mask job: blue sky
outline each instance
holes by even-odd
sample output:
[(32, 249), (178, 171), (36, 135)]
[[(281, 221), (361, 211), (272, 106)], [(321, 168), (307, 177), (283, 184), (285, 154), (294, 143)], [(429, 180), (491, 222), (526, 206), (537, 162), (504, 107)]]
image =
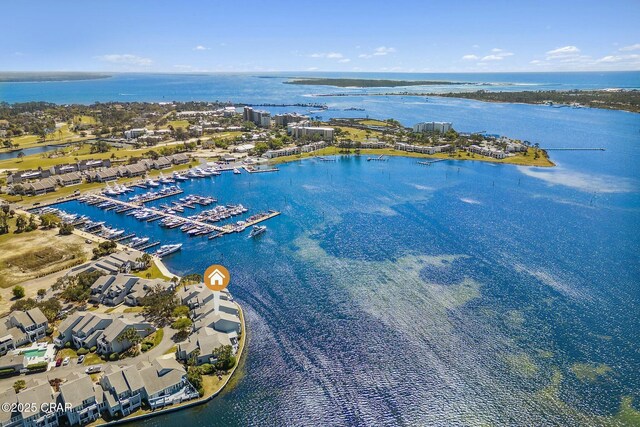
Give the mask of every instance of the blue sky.
[(461, 72), (620, 70), (640, 70), (640, 1), (574, 1), (570, 0), (506, 1), (377, 1), (264, 1), (245, 0), (203, 1), (47, 1), (3, 2), (3, 32), (0, 38), (0, 71), (158, 71), (167, 72), (288, 71)]

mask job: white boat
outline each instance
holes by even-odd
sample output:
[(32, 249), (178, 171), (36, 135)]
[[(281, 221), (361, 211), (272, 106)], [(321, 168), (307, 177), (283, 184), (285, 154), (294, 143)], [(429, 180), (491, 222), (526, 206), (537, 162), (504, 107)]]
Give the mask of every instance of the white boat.
[(268, 227), (264, 226), (254, 225), (249, 235), (249, 237), (255, 237), (265, 232), (266, 232), (267, 228)]
[(240, 170), (236, 168), (234, 168), (233, 171), (234, 174), (241, 174)]
[(161, 185), (158, 182), (151, 179), (147, 179), (145, 182), (146, 185), (152, 187), (158, 187)]
[(174, 172), (173, 174), (173, 178), (176, 180), (181, 181), (185, 181), (189, 179), (189, 178), (177, 172)]
[(169, 245), (162, 245), (155, 253), (155, 255), (159, 257), (163, 257), (178, 251), (182, 248), (182, 244), (171, 244)]

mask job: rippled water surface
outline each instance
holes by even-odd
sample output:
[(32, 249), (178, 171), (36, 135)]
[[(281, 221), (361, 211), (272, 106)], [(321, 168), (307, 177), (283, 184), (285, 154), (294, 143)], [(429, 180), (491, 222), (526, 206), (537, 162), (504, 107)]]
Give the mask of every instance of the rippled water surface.
[[(279, 173), (231, 175), (183, 184), (186, 192), (215, 195), (224, 203), (242, 203), (253, 212), (273, 207), (283, 214), (267, 222), (268, 232), (254, 241), (241, 234), (214, 240), (189, 238), (178, 232), (73, 202), (65, 207), (166, 242), (184, 242), (184, 249), (165, 261), (178, 274), (203, 271), (210, 263), (224, 263), (233, 275), (230, 289), (246, 311), (249, 335), (248, 350), (233, 387), (207, 405), (144, 421), (143, 425), (479, 425), (622, 425), (620, 406), (640, 403), (640, 268), (639, 115), (621, 112), (482, 103), (472, 101), (347, 97), (327, 100), (335, 107), (324, 116), (368, 114), (373, 117), (396, 117), (408, 126), (421, 119), (450, 119), (459, 130), (484, 130), (539, 142), (545, 147), (604, 147), (604, 152), (551, 152), (556, 168), (542, 169), (453, 160), (425, 167), (408, 158), (392, 158), (386, 162), (367, 162), (365, 157), (338, 158), (336, 162), (309, 160), (283, 165)], [(342, 110), (354, 105), (367, 109), (365, 113)]]

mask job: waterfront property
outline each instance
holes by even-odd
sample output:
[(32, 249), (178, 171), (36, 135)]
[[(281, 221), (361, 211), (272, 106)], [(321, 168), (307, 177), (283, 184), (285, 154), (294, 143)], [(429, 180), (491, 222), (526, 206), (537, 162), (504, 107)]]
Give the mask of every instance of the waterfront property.
[(230, 345), (233, 349), (234, 355), (238, 348), (238, 338), (241, 331), (241, 322), (239, 316), (239, 308), (228, 292), (220, 292), (219, 301), (215, 301), (214, 294), (210, 289), (202, 284), (187, 287), (178, 292), (178, 297), (182, 303), (190, 308), (190, 315), (193, 320), (193, 334), (186, 340), (178, 344), (176, 356), (179, 360), (187, 361), (194, 360), (199, 364), (206, 363), (214, 363), (217, 359), (213, 351), (222, 346)]
[(398, 142), (395, 146), (396, 150), (426, 154), (434, 154), (449, 151), (452, 147), (448, 144), (436, 146), (418, 145), (407, 144), (407, 143)]
[(99, 271), (105, 274), (129, 273), (130, 271), (142, 269), (146, 266), (140, 260), (142, 253), (134, 250), (128, 251), (120, 251), (80, 265), (72, 268), (66, 274), (72, 276), (85, 272)]
[(452, 122), (422, 122), (414, 125), (412, 130), (415, 132), (436, 132), (444, 134), (452, 129)]
[(259, 110), (255, 110), (251, 107), (245, 106), (243, 112), (243, 120), (246, 121), (252, 122), (260, 127), (269, 128), (271, 125), (271, 116), (269, 112)]
[(327, 141), (333, 141), (334, 135), (334, 127), (314, 126), (308, 121), (300, 121), (302, 122), (289, 123), (287, 126), (287, 133), (295, 139), (307, 137), (311, 138), (315, 137)]
[(98, 354), (120, 353), (130, 348), (132, 344), (124, 337), (128, 329), (134, 330), (142, 339), (155, 331), (155, 327), (150, 323), (139, 317), (132, 316), (78, 311), (66, 318), (58, 327), (58, 334), (54, 340), (55, 345), (60, 348), (65, 346), (68, 341), (76, 349), (84, 348), (89, 349), (96, 346)]
[(27, 311), (15, 311), (8, 316), (3, 322), (0, 322), (0, 354), (4, 354), (9, 350), (17, 348), (30, 342), (34, 342), (46, 336), (46, 331), (48, 327), (48, 321), (40, 309), (36, 307)]

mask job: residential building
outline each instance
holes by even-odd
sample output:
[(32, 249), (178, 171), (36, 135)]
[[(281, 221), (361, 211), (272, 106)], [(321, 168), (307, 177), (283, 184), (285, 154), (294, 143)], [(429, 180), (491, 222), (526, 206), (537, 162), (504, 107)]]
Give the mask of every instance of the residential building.
[(6, 371), (13, 370), (13, 372), (17, 373), (21, 370), (27, 366), (27, 360), (23, 354), (7, 354), (0, 357), (0, 371), (4, 372)]
[(251, 107), (245, 106), (243, 112), (243, 120), (252, 122), (258, 126), (267, 128), (271, 126), (271, 116), (269, 112), (259, 110), (255, 110)]
[(110, 306), (115, 306), (124, 302), (125, 298), (132, 288), (140, 279), (139, 277), (127, 274), (118, 274), (116, 275), (105, 275), (98, 278), (91, 287), (89, 301)]
[(144, 384), (139, 372), (135, 366), (130, 366), (123, 368), (113, 365), (109, 365), (100, 380), (100, 383), (104, 391), (105, 399), (105, 408), (111, 417), (122, 416), (128, 415), (141, 407), (144, 390)]
[(215, 363), (217, 359), (213, 353), (218, 347), (229, 345), (233, 346), (229, 334), (209, 329), (204, 329), (194, 334), (190, 335), (188, 339), (177, 346), (176, 357), (186, 363), (194, 359), (197, 365), (205, 363)]
[(273, 158), (292, 155), (300, 154), (301, 150), (300, 147), (295, 146), (293, 147), (289, 147), (276, 150), (270, 150), (266, 151), (263, 155), (263, 157), (269, 158)]
[(13, 311), (8, 320), (11, 326), (18, 328), (28, 336), (29, 341), (33, 342), (46, 336), (46, 331), (48, 327), (48, 323), (47, 319), (39, 308), (36, 307), (27, 311)]
[(92, 182), (106, 182), (116, 180), (118, 177), (118, 169), (114, 168), (103, 168), (103, 169), (92, 171), (88, 173), (88, 180)]
[(187, 155), (183, 153), (178, 153), (171, 156), (168, 156), (173, 164), (177, 165), (181, 164), (185, 164), (190, 162), (190, 157)]
[(78, 172), (68, 172), (70, 173), (65, 173), (57, 176), (56, 179), (57, 184), (61, 186), (68, 186), (77, 185), (82, 183), (82, 175)]
[(285, 127), (289, 124), (303, 121), (308, 120), (308, 117), (295, 113), (286, 113), (282, 114), (278, 114), (273, 117), (274, 122), (276, 126), (280, 126)]
[(97, 352), (103, 354), (120, 353), (130, 348), (132, 343), (122, 337), (128, 329), (134, 329), (140, 337), (144, 338), (156, 330), (152, 324), (139, 319), (130, 319), (122, 317), (114, 320), (97, 339)]
[(55, 411), (49, 411), (47, 405), (56, 402), (57, 396), (53, 391), (50, 385), (47, 381), (39, 381), (31, 381), (27, 388), (21, 391), (17, 394), (17, 398), (19, 409), (23, 409), (20, 413), (23, 427), (56, 427), (59, 425), (58, 420), (58, 413)]
[(452, 122), (422, 122), (414, 125), (412, 130), (415, 132), (434, 132), (445, 133), (452, 129)]
[(315, 142), (308, 144), (304, 145), (300, 147), (300, 151), (303, 153), (316, 151), (325, 147), (328, 145), (325, 141), (317, 141), (319, 142)]
[(107, 168), (111, 167), (111, 163), (110, 159), (89, 159), (78, 162), (78, 168), (80, 171), (84, 171), (96, 169), (101, 168)]
[(304, 121), (303, 122), (291, 123), (287, 125), (287, 133), (295, 139), (299, 139), (305, 137), (311, 138), (316, 137), (322, 140), (332, 142), (334, 137), (334, 128), (328, 127), (312, 126), (311, 123), (312, 122)]
[(395, 144), (395, 149), (398, 150), (410, 152), (414, 152), (426, 154), (434, 154), (442, 152), (448, 152), (452, 147), (448, 144), (437, 146), (415, 145), (404, 143), (399, 142)]
[(30, 195), (40, 195), (55, 191), (55, 187), (56, 183), (53, 178), (45, 178), (40, 180), (33, 182), (28, 183), (24, 185), (25, 192)]
[(9, 388), (5, 390), (0, 392), (0, 402), (11, 405), (10, 408), (16, 409), (16, 410), (4, 410), (0, 411), (0, 427), (15, 427), (22, 426), (22, 418), (21, 413), (17, 411), (17, 399), (17, 395), (13, 387), (9, 387)]
[(84, 374), (74, 373), (65, 379), (68, 380), (60, 386), (60, 399), (65, 405), (69, 405), (71, 409), (66, 409), (61, 415), (61, 417), (66, 417), (69, 425), (85, 425), (98, 419), (105, 406), (104, 401), (104, 392), (101, 385), (93, 383), (90, 376)]
[(167, 157), (163, 156), (153, 161), (153, 168), (156, 169), (163, 169), (170, 168), (172, 165), (172, 160)]
[(144, 361), (140, 362), (137, 366), (144, 385), (144, 398), (148, 405), (153, 409), (164, 407), (199, 397), (197, 390), (188, 382), (185, 368), (178, 362), (170, 356), (155, 358), (152, 362)]
[(147, 129), (145, 128), (136, 128), (128, 130), (127, 130), (123, 132), (124, 137), (129, 140), (130, 139), (134, 139), (147, 133)]
[(53, 175), (60, 175), (72, 172), (76, 172), (79, 170), (77, 162), (76, 164), (61, 164), (52, 166), (49, 170), (49, 172)]
[(116, 274), (120, 272), (128, 273), (132, 270), (136, 270), (145, 268), (145, 264), (139, 261), (140, 256), (140, 252), (136, 251), (121, 251), (110, 255), (102, 257), (97, 260), (90, 261), (72, 268), (68, 271), (67, 276), (74, 276), (86, 272), (99, 271), (105, 274)]

